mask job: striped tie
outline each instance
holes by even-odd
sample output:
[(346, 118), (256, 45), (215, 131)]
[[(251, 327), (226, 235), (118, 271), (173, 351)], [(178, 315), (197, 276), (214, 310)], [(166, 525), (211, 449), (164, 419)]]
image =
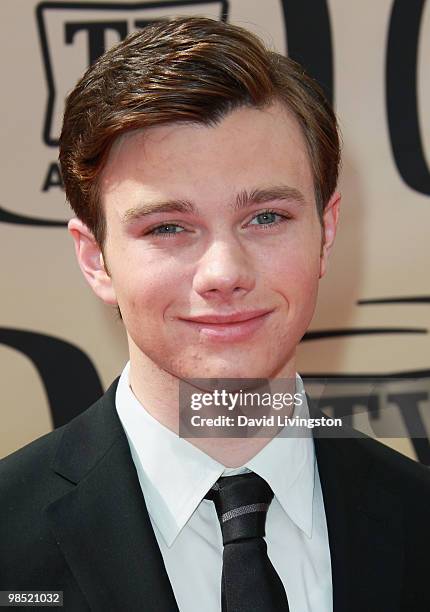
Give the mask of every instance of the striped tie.
[(273, 496), (270, 486), (257, 474), (251, 472), (235, 476), (221, 477), (204, 497), (214, 502), (221, 528), (224, 546), (221, 590), (222, 604), (222, 612), (289, 612), (288, 602), (284, 587), (267, 554), (267, 546), (264, 539), (266, 514)]

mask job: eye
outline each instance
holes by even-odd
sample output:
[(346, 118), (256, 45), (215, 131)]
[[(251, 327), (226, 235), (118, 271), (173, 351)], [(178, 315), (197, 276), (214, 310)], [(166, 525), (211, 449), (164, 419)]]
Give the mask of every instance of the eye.
[[(277, 225), (286, 221), (290, 218), (289, 216), (280, 214), (273, 210), (264, 210), (259, 213), (253, 217), (252, 221), (255, 220), (260, 220), (255, 224), (251, 222), (250, 225), (256, 225), (259, 227), (263, 228), (271, 226)], [(280, 218), (276, 221), (276, 217)]]
[[(164, 224), (157, 226), (146, 233), (152, 235), (166, 237), (173, 236), (177, 235), (183, 231), (185, 231), (184, 228), (177, 224), (170, 223)], [(178, 232), (176, 231), (170, 231), (177, 229), (182, 230)]]

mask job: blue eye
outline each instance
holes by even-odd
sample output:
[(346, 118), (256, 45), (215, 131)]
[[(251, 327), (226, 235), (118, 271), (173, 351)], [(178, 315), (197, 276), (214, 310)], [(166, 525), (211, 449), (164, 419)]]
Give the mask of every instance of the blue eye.
[[(171, 229), (178, 229), (183, 230), (185, 229), (176, 224), (163, 224), (165, 225), (161, 225), (154, 228), (149, 232), (148, 233), (153, 235), (160, 236), (174, 236), (181, 232), (174, 232), (168, 231), (169, 227)], [(162, 231), (165, 230), (167, 231)]]
[[(252, 221), (260, 218), (263, 221), (255, 223), (257, 224), (251, 223), (249, 224), (256, 225), (262, 227), (276, 225), (288, 220), (288, 216), (279, 214), (272, 210), (267, 210), (259, 213), (253, 217)], [(280, 220), (278, 221), (274, 220), (277, 216)]]
[(273, 221), (276, 214), (272, 212), (263, 212), (265, 213), (260, 213), (253, 218), (256, 219), (260, 218), (261, 219), (265, 217), (265, 218), (262, 222), (257, 224), (267, 224), (268, 222), (267, 218), (268, 219)]

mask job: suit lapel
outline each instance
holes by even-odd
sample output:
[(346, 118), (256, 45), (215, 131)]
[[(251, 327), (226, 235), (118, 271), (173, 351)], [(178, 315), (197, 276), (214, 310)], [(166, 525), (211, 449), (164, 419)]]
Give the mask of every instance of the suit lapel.
[(57, 474), (75, 484), (70, 491), (46, 507), (46, 514), (52, 530), (67, 562), (79, 586), (94, 610), (120, 609), (129, 610), (139, 607), (146, 612), (177, 612), (178, 609), (146, 507), (125, 434), (116, 414), (114, 400), (117, 380), (94, 406), (72, 422), (66, 427), (54, 465)]
[(403, 551), (402, 507), (397, 497), (383, 487), (383, 481), (378, 481), (378, 469), (371, 457), (372, 440), (357, 437), (357, 432), (350, 430), (353, 437), (345, 438), (315, 436), (315, 446), (324, 502), (328, 531), (332, 570), (334, 612), (362, 612), (395, 612), (399, 610), (403, 569), (402, 563)]

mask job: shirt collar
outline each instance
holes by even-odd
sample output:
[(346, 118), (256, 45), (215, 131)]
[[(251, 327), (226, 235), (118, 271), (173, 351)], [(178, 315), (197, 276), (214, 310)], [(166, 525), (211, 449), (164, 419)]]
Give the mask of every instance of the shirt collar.
[[(240, 468), (227, 468), (193, 445), (164, 426), (148, 413), (135, 396), (129, 385), (129, 372), (130, 365), (128, 361), (121, 375), (116, 392), (116, 409), (126, 434), (149, 514), (159, 529), (166, 543), (170, 547), (207, 492), (220, 476), (253, 470), (267, 481), (285, 512), (309, 538), (312, 533), (312, 513), (315, 463), (315, 456), (312, 437), (285, 438), (278, 436), (272, 440), (255, 456)], [(297, 373), (297, 387), (303, 389), (301, 378)]]
[[(313, 505), (316, 459), (313, 439), (309, 429), (297, 435), (285, 436), (284, 430), (274, 438), (256, 455), (246, 463), (246, 467), (255, 472), (267, 481), (283, 509), (294, 523), (310, 538), (312, 534)], [(294, 412), (294, 416), (303, 417), (309, 416), (307, 402), (301, 377), (296, 373), (297, 392), (302, 392), (303, 402), (301, 406), (297, 406)]]

